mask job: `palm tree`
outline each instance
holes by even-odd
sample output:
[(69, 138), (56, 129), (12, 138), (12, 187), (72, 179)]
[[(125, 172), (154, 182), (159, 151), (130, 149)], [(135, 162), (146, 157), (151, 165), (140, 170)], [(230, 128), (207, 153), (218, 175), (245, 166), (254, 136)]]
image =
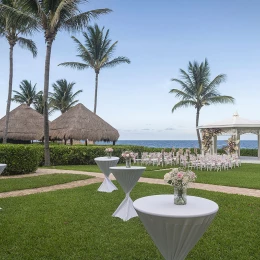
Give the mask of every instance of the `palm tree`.
[(7, 137), (9, 121), (9, 115), (10, 111), (12, 90), (13, 80), (13, 54), (14, 46), (18, 43), (21, 47), (30, 50), (35, 58), (37, 54), (37, 48), (34, 42), (30, 39), (25, 38), (20, 35), (28, 35), (32, 34), (33, 30), (35, 30), (35, 23), (29, 23), (26, 19), (17, 23), (12, 20), (12, 14), (8, 12), (4, 13), (1, 6), (4, 4), (7, 9), (14, 10), (17, 12), (21, 12), (22, 9), (17, 1), (13, 0), (0, 0), (0, 37), (5, 37), (9, 44), (9, 82), (7, 103), (6, 110), (6, 120), (5, 127), (3, 135), (3, 143), (7, 143)]
[(50, 102), (53, 109), (54, 110), (59, 110), (62, 114), (64, 113), (78, 102), (80, 100), (74, 100), (78, 94), (82, 92), (82, 90), (80, 90), (75, 93), (72, 92), (73, 87), (75, 84), (74, 82), (68, 83), (66, 79), (60, 79), (62, 80), (58, 80), (52, 85), (54, 90), (54, 92), (53, 93), (49, 93), (50, 97)]
[[(169, 93), (174, 93), (176, 97), (182, 99), (172, 107), (172, 113), (178, 108), (191, 106), (195, 107), (196, 111), (196, 128), (198, 127), (199, 121), (200, 111), (202, 107), (213, 104), (234, 103), (234, 98), (230, 96), (223, 96), (218, 92), (217, 87), (226, 80), (226, 74), (221, 74), (217, 76), (210, 82), (210, 67), (206, 58), (204, 63), (203, 61), (200, 65), (195, 61), (193, 64), (189, 61), (188, 72), (183, 71), (185, 70), (180, 69), (181, 76), (182, 80), (173, 78), (172, 81), (176, 82), (180, 84), (182, 88), (181, 90), (177, 89), (171, 89)], [(200, 136), (199, 129), (197, 129), (197, 135), (200, 148), (201, 150), (201, 140)]]
[[(40, 91), (36, 94), (33, 104), (34, 109), (39, 113), (43, 115), (44, 111), (44, 106), (43, 93), (44, 92)], [(51, 106), (49, 100), (47, 104), (48, 106), (48, 115), (51, 115), (53, 111), (52, 107)]]
[(24, 103), (28, 106), (30, 106), (35, 100), (37, 95), (36, 90), (36, 84), (33, 86), (32, 87), (31, 81), (24, 80), (20, 83), (19, 87), (21, 91), (22, 92), (19, 92), (15, 90), (13, 92), (17, 94), (13, 96), (12, 101), (22, 104)]
[(23, 12), (19, 12), (15, 10), (11, 10), (4, 5), (0, 5), (1, 12), (10, 14), (13, 21), (18, 22), (28, 21), (37, 22), (38, 26), (44, 33), (46, 45), (45, 70), (44, 71), (44, 91), (43, 95), (44, 99), (44, 138), (45, 160), (45, 166), (50, 166), (49, 135), (48, 106), (49, 78), (50, 68), (50, 64), (52, 45), (58, 33), (63, 30), (73, 32), (81, 30), (87, 26), (90, 20), (97, 18), (101, 15), (112, 11), (109, 9), (98, 9), (80, 13), (79, 6), (83, 2), (87, 3), (87, 0), (17, 0), (22, 7), (27, 11)]
[(85, 40), (85, 46), (75, 37), (71, 37), (77, 45), (77, 49), (79, 54), (77, 56), (82, 59), (83, 63), (75, 62), (65, 62), (58, 65), (66, 66), (70, 67), (74, 69), (82, 70), (90, 67), (90, 68), (94, 69), (96, 75), (95, 82), (94, 112), (96, 115), (97, 103), (98, 79), (99, 72), (102, 68), (106, 68), (113, 67), (122, 63), (130, 63), (130, 60), (128, 58), (120, 56), (111, 60), (111, 58), (116, 48), (118, 41), (117, 41), (112, 44), (109, 38), (109, 29), (104, 34), (104, 26), (101, 30), (96, 23), (94, 26), (88, 26), (87, 31), (83, 33)]

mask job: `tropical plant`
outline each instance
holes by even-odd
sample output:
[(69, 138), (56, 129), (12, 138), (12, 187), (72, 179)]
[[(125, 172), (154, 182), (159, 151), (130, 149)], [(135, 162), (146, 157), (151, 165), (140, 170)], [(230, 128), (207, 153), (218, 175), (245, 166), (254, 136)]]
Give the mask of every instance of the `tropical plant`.
[(73, 32), (80, 30), (86, 27), (90, 20), (97, 18), (101, 15), (112, 11), (109, 9), (98, 9), (85, 12), (81, 12), (79, 9), (80, 4), (89, 2), (86, 0), (17, 0), (21, 7), (27, 11), (25, 12), (19, 12), (4, 5), (0, 5), (1, 12), (9, 14), (12, 16), (12, 22), (18, 22), (29, 21), (33, 24), (37, 22), (38, 28), (44, 32), (44, 34), (46, 45), (46, 51), (44, 75), (44, 90), (43, 94), (44, 100), (44, 136), (45, 158), (45, 166), (50, 166), (49, 135), (48, 104), (49, 82), (50, 64), (52, 45), (58, 33), (62, 30)]
[[(35, 99), (33, 103), (33, 106), (36, 111), (43, 115), (44, 111), (44, 105), (43, 92), (41, 91), (39, 91), (36, 95)], [(53, 110), (49, 101), (49, 98), (47, 103), (48, 111), (48, 115), (51, 115), (52, 114), (54, 110)]]
[(109, 38), (109, 29), (104, 33), (104, 26), (101, 30), (96, 23), (94, 26), (88, 26), (87, 32), (82, 32), (85, 39), (85, 45), (82, 44), (76, 37), (72, 36), (72, 38), (77, 45), (77, 49), (79, 54), (77, 56), (82, 59), (83, 63), (77, 62), (65, 62), (58, 65), (70, 67), (74, 69), (82, 70), (90, 67), (90, 68), (94, 69), (96, 75), (95, 80), (95, 87), (94, 108), (94, 112), (96, 115), (97, 105), (98, 78), (101, 69), (106, 68), (113, 67), (122, 63), (130, 63), (130, 61), (127, 57), (120, 56), (111, 60), (113, 54), (116, 48), (118, 41), (117, 41), (112, 44)]
[(75, 93), (73, 93), (73, 87), (75, 84), (74, 82), (68, 83), (66, 79), (60, 79), (62, 80), (57, 80), (52, 86), (54, 90), (54, 92), (53, 93), (49, 93), (50, 97), (49, 98), (51, 106), (53, 110), (57, 110), (61, 112), (62, 114), (76, 104), (79, 100), (75, 100), (76, 96), (82, 92), (82, 90), (79, 90)]
[[(178, 108), (191, 106), (195, 107), (196, 111), (196, 128), (198, 127), (199, 121), (200, 111), (203, 106), (207, 106), (213, 104), (234, 103), (234, 98), (230, 96), (224, 96), (219, 93), (217, 89), (221, 83), (225, 82), (226, 78), (226, 74), (221, 74), (217, 76), (210, 82), (210, 68), (207, 59), (204, 60), (206, 61), (199, 64), (196, 61), (192, 63), (189, 61), (188, 72), (181, 69), (180, 70), (182, 80), (174, 78), (171, 80), (180, 84), (182, 88), (181, 90), (177, 89), (171, 89), (169, 92), (175, 94), (176, 97), (182, 99), (172, 107), (172, 113)], [(201, 150), (201, 139), (199, 129), (197, 129), (197, 135), (200, 148)]]
[(16, 0), (0, 0), (0, 37), (5, 37), (9, 44), (9, 79), (8, 94), (6, 110), (6, 119), (4, 131), (3, 136), (3, 143), (7, 143), (7, 137), (9, 121), (9, 117), (11, 102), (12, 91), (13, 79), (13, 54), (14, 46), (18, 43), (21, 47), (29, 50), (33, 55), (35, 58), (37, 54), (37, 48), (34, 42), (30, 39), (22, 37), (22, 35), (31, 35), (35, 29), (35, 22), (30, 23), (27, 19), (19, 22), (19, 23), (15, 22), (12, 18), (13, 17), (12, 12), (5, 12), (2, 9), (3, 4), (7, 10), (14, 11), (17, 13), (22, 11), (22, 8)]
[(33, 103), (34, 103), (37, 95), (36, 90), (36, 83), (33, 87), (31, 81), (24, 80), (20, 83), (19, 87), (21, 91), (22, 92), (19, 92), (15, 90), (12, 92), (16, 93), (11, 100), (18, 103), (23, 104), (25, 103), (28, 107), (29, 106)]

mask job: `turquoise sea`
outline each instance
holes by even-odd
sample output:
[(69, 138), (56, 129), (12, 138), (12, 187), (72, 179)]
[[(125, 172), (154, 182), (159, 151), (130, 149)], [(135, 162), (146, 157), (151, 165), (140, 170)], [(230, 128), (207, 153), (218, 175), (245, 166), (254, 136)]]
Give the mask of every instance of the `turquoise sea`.
[[(164, 148), (173, 148), (171, 147), (178, 148), (198, 148), (198, 141), (196, 140), (118, 140), (115, 145), (136, 145), (149, 147)], [(241, 149), (245, 148), (250, 149), (256, 149), (258, 148), (257, 144), (257, 140), (241, 140), (240, 145)], [(218, 140), (218, 148), (222, 148), (223, 146), (227, 145), (227, 141), (223, 140)], [(100, 142), (96, 142), (96, 144), (108, 144), (106, 143)]]

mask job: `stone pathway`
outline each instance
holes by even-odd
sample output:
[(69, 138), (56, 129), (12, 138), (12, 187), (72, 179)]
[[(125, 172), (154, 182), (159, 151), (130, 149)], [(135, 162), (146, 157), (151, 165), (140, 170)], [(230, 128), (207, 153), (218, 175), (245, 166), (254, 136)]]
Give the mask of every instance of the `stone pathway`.
[(0, 198), (15, 197), (29, 195), (33, 194), (46, 192), (64, 189), (69, 189), (77, 187), (85, 186), (91, 184), (101, 182), (104, 180), (100, 178), (91, 178), (91, 179), (75, 181), (68, 183), (50, 186), (48, 187), (43, 187), (31, 189), (19, 190), (15, 191), (7, 192), (0, 193)]
[[(38, 169), (35, 174), (16, 176), (2, 176), (1, 179), (14, 178), (23, 178), (42, 175), (49, 174), (59, 173), (76, 174), (81, 174), (96, 177), (90, 179), (71, 182), (69, 183), (56, 185), (48, 187), (44, 187), (33, 189), (29, 189), (25, 190), (0, 193), (0, 198), (13, 197), (18, 196), (22, 196), (32, 194), (57, 190), (64, 189), (73, 188), (77, 187), (84, 186), (94, 183), (102, 182), (104, 178), (104, 175), (100, 173), (80, 171), (69, 170), (51, 169)], [(196, 183), (192, 183), (190, 187), (192, 188), (205, 190), (225, 193), (232, 194), (236, 194), (256, 197), (260, 197), (260, 190), (234, 187), (206, 184)], [(157, 184), (166, 185), (162, 179), (158, 179), (146, 178), (141, 177), (138, 182), (153, 184)], [(110, 179), (115, 180), (114, 176), (112, 174)]]

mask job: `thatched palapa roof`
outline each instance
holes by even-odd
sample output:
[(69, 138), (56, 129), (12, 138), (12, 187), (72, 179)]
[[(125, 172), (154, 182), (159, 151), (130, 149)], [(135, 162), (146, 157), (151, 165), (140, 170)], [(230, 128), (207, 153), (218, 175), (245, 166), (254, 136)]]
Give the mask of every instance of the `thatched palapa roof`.
[[(25, 104), (22, 104), (10, 112), (9, 117), (8, 133), (7, 137), (8, 139), (21, 140), (37, 140), (41, 139), (43, 130), (44, 122), (44, 116), (39, 113)], [(2, 139), (6, 121), (6, 116), (4, 116), (4, 117), (0, 119), (0, 138)]]
[(56, 119), (50, 123), (50, 135), (52, 139), (58, 138), (59, 139), (70, 139), (81, 140), (104, 141), (114, 141), (118, 140), (119, 136), (118, 131), (105, 121), (101, 118), (92, 112), (80, 103), (75, 106), (71, 108), (66, 112)]

